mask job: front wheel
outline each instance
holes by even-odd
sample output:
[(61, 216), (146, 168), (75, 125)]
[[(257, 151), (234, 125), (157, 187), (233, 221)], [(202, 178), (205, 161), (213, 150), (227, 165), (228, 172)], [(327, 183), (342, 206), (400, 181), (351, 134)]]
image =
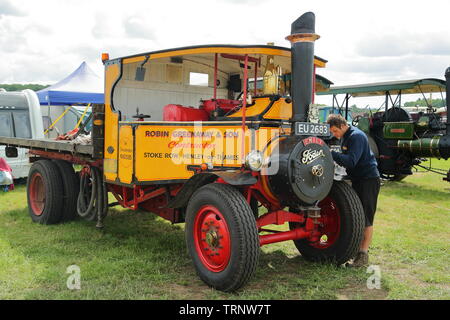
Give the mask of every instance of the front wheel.
[[(321, 218), (318, 219), (318, 229), (320, 233), (320, 241), (312, 242), (306, 239), (294, 240), (295, 245), (301, 254), (306, 259), (311, 261), (328, 262), (333, 262), (339, 265), (346, 262), (355, 256), (359, 249), (363, 236), (365, 221), (364, 211), (360, 200), (358, 196), (351, 186), (342, 181), (334, 181), (332, 188), (327, 197), (318, 204), (321, 209)], [(290, 223), (290, 228), (294, 229), (300, 226), (295, 223)]]
[(187, 207), (185, 228), (186, 236), (186, 244), (198, 275), (205, 283), (219, 290), (229, 292), (239, 289), (251, 278), (257, 266), (259, 255), (259, 238), (255, 219), (252, 210), (240, 192), (228, 185), (213, 183), (200, 188), (192, 197)]

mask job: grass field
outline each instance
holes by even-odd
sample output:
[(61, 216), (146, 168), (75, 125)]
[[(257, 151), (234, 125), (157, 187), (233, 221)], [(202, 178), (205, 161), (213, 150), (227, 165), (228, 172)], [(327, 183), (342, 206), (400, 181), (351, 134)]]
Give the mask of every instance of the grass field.
[[(374, 275), (365, 269), (357, 270), (307, 262), (298, 253), (292, 242), (279, 243), (263, 247), (258, 269), (252, 281), (237, 293), (227, 294), (213, 290), (204, 285), (196, 275), (185, 248), (183, 225), (173, 225), (151, 214), (120, 209), (111, 210), (104, 230), (97, 230), (94, 223), (79, 220), (62, 225), (45, 226), (32, 223), (27, 210), (25, 186), (20, 184), (13, 192), (6, 193), (0, 192), (0, 299), (450, 299), (449, 245), (450, 241), (450, 183), (441, 180), (440, 176), (429, 173), (418, 172), (399, 183), (386, 182), (382, 187), (374, 226), (375, 230), (373, 243), (370, 253), (371, 264), (378, 266), (381, 277), (381, 289), (367, 289), (367, 279)], [(68, 277), (67, 268), (73, 264), (80, 267), (81, 290), (69, 290), (66, 285)], [(448, 168), (449, 162), (433, 160), (432, 166)]]

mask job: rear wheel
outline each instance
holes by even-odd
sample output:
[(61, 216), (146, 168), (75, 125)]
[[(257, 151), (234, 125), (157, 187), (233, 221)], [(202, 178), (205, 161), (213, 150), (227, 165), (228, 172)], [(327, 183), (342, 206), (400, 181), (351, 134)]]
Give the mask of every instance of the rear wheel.
[[(311, 261), (333, 262), (339, 265), (345, 263), (356, 255), (362, 240), (365, 223), (364, 212), (360, 199), (354, 190), (346, 183), (342, 181), (334, 181), (332, 188), (328, 196), (318, 204), (321, 209), (319, 221), (320, 240), (316, 242), (311, 242), (306, 239), (294, 240), (295, 245), (304, 258)], [(290, 223), (290, 228), (293, 229), (300, 226), (295, 223)]]
[(60, 160), (56, 160), (52, 161), (57, 165), (61, 175), (63, 184), (63, 195), (64, 199), (63, 204), (62, 221), (69, 221), (74, 220), (77, 216), (77, 200), (79, 192), (79, 179), (75, 172), (73, 166), (68, 162)]
[(29, 213), (33, 221), (43, 224), (54, 224), (58, 223), (62, 220), (63, 198), (63, 184), (61, 176), (57, 166), (52, 161), (46, 160), (41, 160), (34, 163), (30, 169), (27, 184), (27, 196)]
[(185, 233), (187, 247), (199, 277), (207, 284), (219, 290), (231, 292), (238, 289), (246, 283), (252, 276), (257, 266), (259, 254), (259, 238), (254, 215), (249, 205), (241, 194), (231, 186), (213, 183), (200, 188), (192, 197), (187, 207)]

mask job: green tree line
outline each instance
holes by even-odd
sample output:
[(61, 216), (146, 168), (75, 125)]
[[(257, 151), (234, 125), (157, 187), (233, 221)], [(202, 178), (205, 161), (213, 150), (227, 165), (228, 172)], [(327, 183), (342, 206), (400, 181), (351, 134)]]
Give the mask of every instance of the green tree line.
[[(446, 105), (446, 100), (444, 99), (432, 99), (431, 101), (428, 99), (426, 100), (422, 98), (420, 98), (415, 101), (406, 102), (402, 105), (405, 107), (413, 107), (418, 106), (423, 107), (427, 107), (427, 100), (428, 102), (429, 104), (430, 102), (432, 107), (436, 108), (445, 107)], [(352, 113), (364, 113), (368, 112), (368, 109), (364, 108), (360, 108), (358, 107), (354, 104), (349, 107), (349, 111), (350, 109)], [(384, 106), (379, 110), (384, 111)], [(373, 110), (372, 108), (372, 112), (376, 112)]]
[(431, 106), (438, 108), (443, 107), (446, 105), (445, 102), (445, 100), (441, 99), (433, 99), (430, 101), (429, 99), (425, 100), (424, 98), (420, 98), (415, 101), (407, 102), (404, 103), (404, 106), (407, 107), (421, 106), (426, 107), (427, 105), (427, 100), (429, 104), (430, 102), (431, 104)]
[(0, 88), (2, 88), (6, 90), (7, 91), (21, 91), (26, 89), (30, 89), (34, 91), (38, 91), (42, 89), (46, 88), (50, 85), (29, 84), (0, 84)]

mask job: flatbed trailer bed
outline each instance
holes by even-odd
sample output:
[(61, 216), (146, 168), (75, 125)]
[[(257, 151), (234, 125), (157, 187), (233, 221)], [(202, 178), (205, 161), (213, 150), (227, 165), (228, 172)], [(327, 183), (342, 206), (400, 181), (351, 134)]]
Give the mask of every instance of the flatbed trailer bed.
[(40, 139), (15, 138), (13, 137), (0, 137), (0, 145), (3, 145), (12, 147), (29, 148), (32, 154), (34, 150), (39, 151), (50, 152), (54, 152), (68, 154), (81, 157), (85, 159), (89, 158), (93, 159), (94, 149), (92, 144), (87, 145), (75, 144), (68, 141), (62, 140)]

